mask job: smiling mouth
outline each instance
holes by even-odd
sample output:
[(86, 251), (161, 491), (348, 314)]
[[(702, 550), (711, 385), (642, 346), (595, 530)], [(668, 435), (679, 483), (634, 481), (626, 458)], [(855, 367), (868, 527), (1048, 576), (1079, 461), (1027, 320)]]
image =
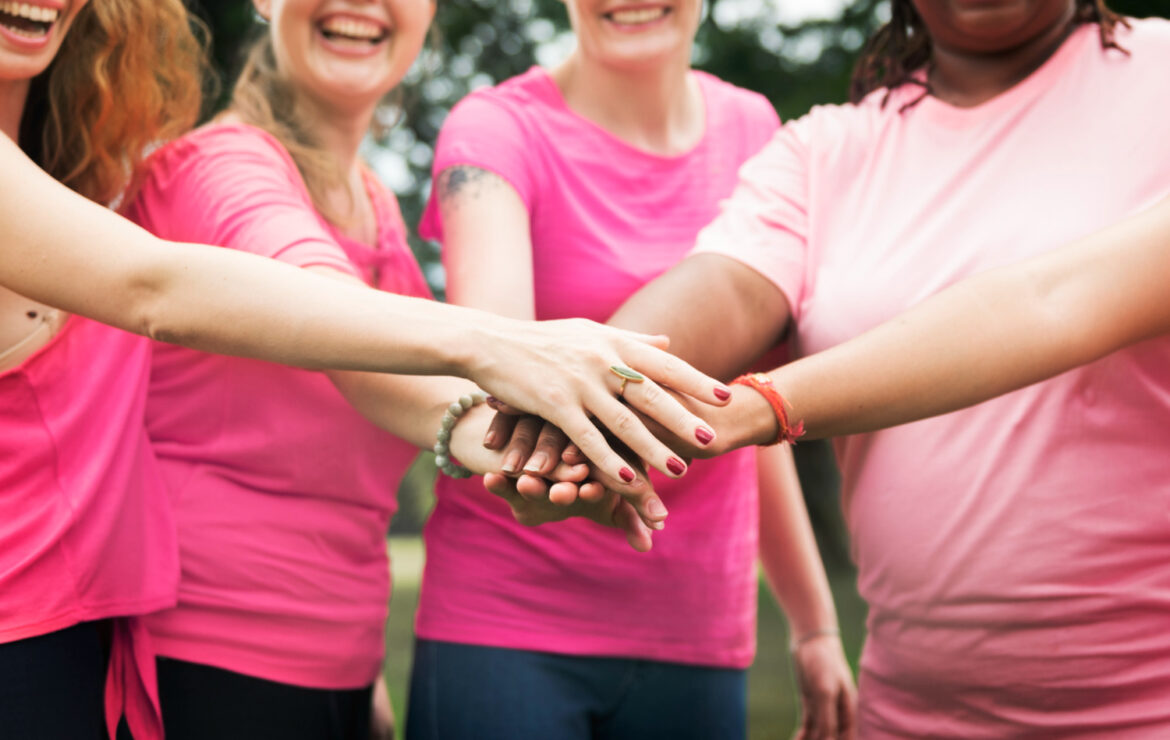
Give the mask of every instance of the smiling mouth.
[(40, 39), (46, 36), (61, 14), (59, 10), (7, 0), (0, 0), (0, 24), (16, 35), (31, 39)]
[(604, 14), (604, 17), (618, 25), (631, 26), (643, 25), (660, 19), (670, 14), (672, 9), (668, 7), (659, 7), (657, 8), (649, 8), (622, 10), (617, 10)]
[(347, 17), (334, 16), (325, 19), (317, 25), (320, 31), (329, 41), (366, 46), (374, 46), (385, 40), (389, 35), (389, 31), (383, 26), (375, 22)]

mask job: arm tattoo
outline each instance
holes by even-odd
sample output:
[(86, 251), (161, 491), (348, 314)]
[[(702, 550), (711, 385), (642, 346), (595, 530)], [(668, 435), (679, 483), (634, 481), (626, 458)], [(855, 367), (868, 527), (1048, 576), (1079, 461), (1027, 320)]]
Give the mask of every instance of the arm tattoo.
[(481, 194), (485, 187), (495, 183), (500, 178), (489, 171), (469, 165), (458, 165), (444, 170), (440, 175), (438, 183), (438, 190), (440, 202), (450, 204), (452, 200), (460, 196), (475, 197)]

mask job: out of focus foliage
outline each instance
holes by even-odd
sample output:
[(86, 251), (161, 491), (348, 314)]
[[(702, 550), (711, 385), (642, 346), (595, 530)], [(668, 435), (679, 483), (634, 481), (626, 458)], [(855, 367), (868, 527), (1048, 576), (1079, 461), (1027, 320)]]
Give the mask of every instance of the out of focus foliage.
[[(560, 0), (439, 0), (432, 44), (410, 75), (399, 121), (379, 144), (366, 151), (376, 169), (399, 196), (407, 224), (415, 224), (429, 189), (433, 142), (449, 108), (471, 90), (509, 78), (537, 64), (554, 65), (572, 46), (565, 9)], [(815, 104), (845, 101), (854, 58), (869, 34), (889, 16), (886, 0), (841, 0), (840, 10), (828, 18), (800, 18), (785, 8), (785, 0), (708, 0), (705, 18), (696, 43), (695, 65), (724, 79), (768, 96), (785, 119), (800, 116)], [(844, 537), (834, 503), (836, 481), (827, 447), (807, 443), (796, 448), (811, 509), (830, 566), (845, 561)], [(229, 82), (254, 23), (250, 0), (189, 0), (211, 27), (216, 67)], [(1135, 16), (1170, 16), (1170, 0), (1110, 0), (1111, 8)], [(443, 288), (436, 247), (414, 240), (413, 247), (440, 295)], [(408, 495), (395, 525), (416, 528), (416, 504)], [(412, 474), (423, 488), (429, 472), (421, 468)]]

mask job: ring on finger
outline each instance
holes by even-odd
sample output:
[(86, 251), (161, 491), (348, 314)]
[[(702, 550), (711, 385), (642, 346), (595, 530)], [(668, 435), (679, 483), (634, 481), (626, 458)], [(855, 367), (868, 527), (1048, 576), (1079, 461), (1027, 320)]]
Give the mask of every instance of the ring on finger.
[(609, 370), (622, 380), (617, 393), (617, 398), (623, 398), (626, 387), (629, 382), (641, 383), (645, 380), (645, 376), (630, 368), (623, 365), (611, 365)]

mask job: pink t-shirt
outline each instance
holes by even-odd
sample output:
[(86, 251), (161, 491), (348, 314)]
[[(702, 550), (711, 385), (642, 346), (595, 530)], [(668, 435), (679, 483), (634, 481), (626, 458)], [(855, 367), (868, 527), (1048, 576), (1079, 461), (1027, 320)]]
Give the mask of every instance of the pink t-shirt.
[(143, 427), (150, 349), (146, 339), (74, 315), (51, 341), (18, 366), (0, 373), (0, 644), (48, 633), (86, 621), (148, 612), (174, 605), (179, 572), (174, 522), (161, 477)]
[[(0, 644), (41, 635), (87, 621), (143, 615), (175, 604), (179, 570), (175, 525), (159, 468), (145, 433), (143, 422), (151, 349), (148, 340), (74, 315), (53, 339), (18, 366), (0, 373)], [(114, 624), (105, 700), (107, 723), (114, 727), (124, 712), (135, 737), (145, 740), (161, 737), (152, 658), (139, 619), (118, 619)]]
[[(351, 408), (324, 374), (257, 361), (211, 355), (156, 343), (146, 421), (174, 500), (179, 529), (182, 570), (178, 607), (149, 620), (158, 653), (272, 680), (319, 688), (353, 688), (372, 683), (380, 668), (390, 585), (385, 540), (398, 482), (417, 450), (374, 426)], [(268, 256), (296, 266), (325, 265), (363, 278), (383, 289), (415, 296), (430, 295), (407, 245), (397, 205), (390, 193), (367, 178), (378, 219), (377, 251), (346, 238), (316, 213), (295, 164), (277, 141), (262, 131), (245, 125), (213, 125), (190, 134), (156, 154), (140, 195), (128, 214), (163, 238), (215, 244)]]
[[(863, 737), (1170, 737), (1170, 338), (1160, 338), (974, 408), (894, 429), (837, 440), (846, 514), (869, 614), (869, 636), (860, 667)], [(1101, 49), (1096, 25), (1080, 27), (1040, 69), (1009, 91), (973, 109), (958, 109), (929, 97), (901, 112), (922, 90), (911, 85), (896, 91), (883, 109), (879, 91), (858, 106), (824, 106), (785, 127), (742, 171), (742, 181), (716, 221), (701, 234), (697, 251), (726, 255), (759, 270), (790, 298), (801, 351), (816, 352), (855, 336), (964, 277), (1059, 247), (1136, 212), (1170, 192), (1170, 22), (1138, 20), (1132, 33), (1118, 28), (1118, 40), (1131, 55)]]
[[(581, 520), (533, 529), (516, 524), (506, 504), (483, 492), (481, 480), (440, 480), (437, 503), (426, 529), (427, 558), (416, 628), (422, 638), (573, 654), (623, 656), (719, 666), (745, 667), (754, 653), (757, 523), (755, 454), (749, 449), (714, 461), (697, 461), (679, 482), (655, 475), (653, 481), (672, 513), (666, 530), (657, 536), (651, 554), (631, 552), (620, 533)], [(497, 173), (515, 188), (530, 212), (535, 276), (535, 303), (537, 318), (585, 317), (604, 322), (634, 291), (684, 257), (700, 228), (716, 215), (718, 201), (732, 191), (739, 166), (779, 127), (775, 111), (764, 98), (695, 72), (706, 102), (706, 135), (691, 151), (676, 157), (655, 156), (629, 146), (569, 109), (546, 71), (535, 69), (495, 88), (474, 93), (455, 108), (440, 133), (434, 171), (465, 163)], [(441, 239), (438, 210), (433, 199), (423, 219), (422, 234)]]

